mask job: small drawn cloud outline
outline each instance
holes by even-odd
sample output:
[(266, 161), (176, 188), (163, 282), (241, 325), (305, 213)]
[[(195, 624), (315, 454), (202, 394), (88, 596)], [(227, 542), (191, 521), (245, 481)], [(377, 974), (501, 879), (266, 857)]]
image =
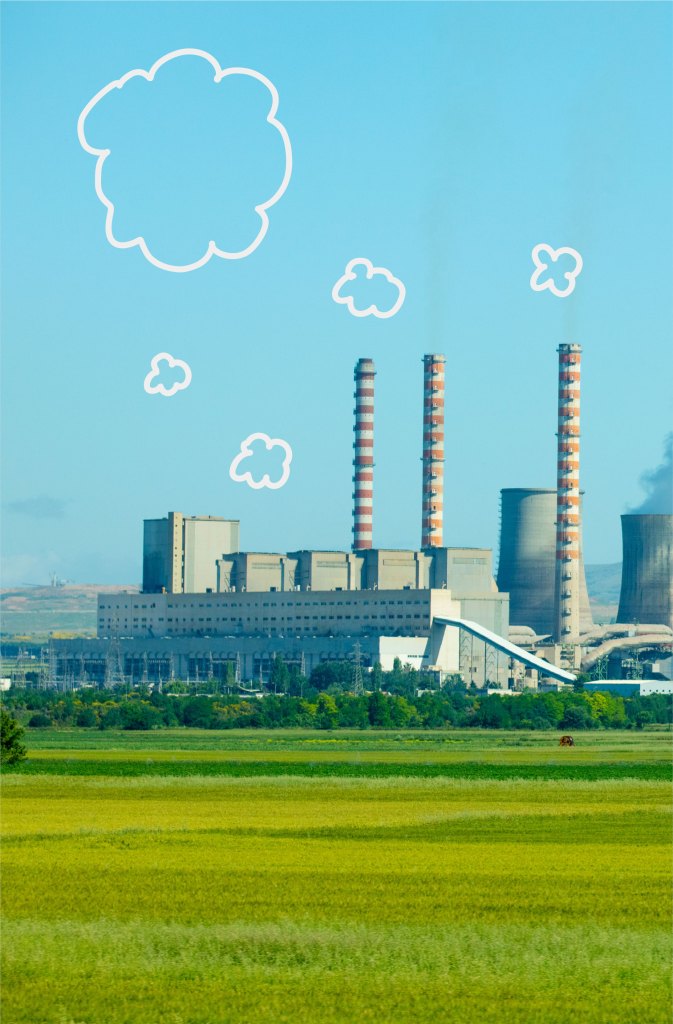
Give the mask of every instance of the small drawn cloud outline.
[[(548, 288), (556, 297), (566, 297), (574, 291), (577, 278), (583, 269), (583, 261), (579, 252), (572, 247), (562, 247), (556, 250), (547, 244), (541, 243), (534, 247), (531, 253), (535, 268), (530, 280), (530, 286), (535, 291), (543, 291)], [(564, 289), (558, 289), (553, 277), (549, 277), (543, 281), (539, 280), (542, 273), (549, 268), (549, 262), (540, 259), (540, 253), (547, 253), (552, 262), (556, 262), (561, 255), (571, 255), (575, 261), (575, 269), (563, 273), (568, 283)]]
[[(290, 475), (290, 466), (293, 454), (289, 443), (279, 438), (272, 438), (263, 432), (257, 432), (248, 436), (241, 444), (239, 452), (232, 461), (229, 472), (231, 479), (238, 483), (247, 483), (251, 488), (256, 489), (266, 488), (271, 489), (278, 489), (285, 485)], [(250, 470), (239, 474), (239, 467), (245, 459), (254, 456), (251, 446), (254, 442), (259, 440), (263, 441), (268, 452), (275, 447), (283, 448), (284, 455), (280, 480), (273, 482), (270, 477), (266, 472), (260, 481), (255, 481)]]
[[(146, 260), (159, 269), (177, 273), (189, 272), (198, 269), (208, 263), (213, 256), (231, 260), (245, 258), (257, 248), (267, 233), (269, 222), (267, 210), (279, 200), (287, 189), (292, 171), (292, 148), (286, 127), (275, 117), (279, 103), (279, 95), (274, 85), (266, 76), (252, 69), (239, 67), (222, 68), (216, 58), (206, 51), (193, 48), (184, 48), (167, 53), (156, 61), (149, 70), (135, 69), (108, 84), (89, 101), (79, 116), (77, 124), (77, 133), (80, 144), (85, 151), (97, 157), (95, 172), (95, 190), (99, 200), (106, 207), (105, 232), (108, 243), (117, 248), (139, 247)], [(214, 80), (217, 85), (225, 77), (236, 74), (254, 78), (264, 84), (271, 94), (271, 105), (266, 120), (278, 130), (282, 138), (285, 152), (285, 171), (280, 185), (271, 198), (253, 207), (261, 219), (261, 226), (253, 242), (242, 251), (230, 252), (220, 249), (213, 240), (209, 241), (206, 251), (199, 259), (188, 264), (177, 265), (165, 263), (153, 255), (143, 236), (124, 241), (115, 238), (113, 228), (115, 205), (104, 192), (102, 181), (104, 163), (112, 150), (95, 148), (87, 142), (85, 132), (86, 119), (98, 102), (113, 89), (121, 89), (131, 78), (140, 77), (152, 82), (161, 65), (183, 56), (197, 56), (209, 62), (215, 70)]]
[[(178, 391), (186, 389), (191, 384), (192, 372), (190, 367), (185, 361), (175, 358), (167, 352), (162, 352), (155, 355), (151, 361), (151, 368), (144, 380), (144, 390), (149, 394), (161, 394), (167, 397), (171, 397)], [(184, 371), (184, 379), (175, 383), (168, 389), (161, 383), (153, 386), (152, 381), (162, 373), (159, 364), (166, 361), (170, 368), (178, 367)]]
[[(405, 300), (406, 290), (402, 281), (393, 275), (391, 271), (383, 267), (375, 267), (369, 259), (360, 257), (350, 260), (345, 269), (344, 273), (337, 281), (332, 290), (332, 298), (336, 303), (346, 305), (352, 316), (361, 317), (372, 315), (379, 318), (390, 318), (398, 312)], [(340, 292), (344, 284), (357, 278), (357, 272), (352, 268), (363, 265), (366, 269), (366, 277), (369, 281), (376, 275), (381, 275), (398, 290), (398, 296), (393, 306), (388, 311), (381, 311), (374, 303), (363, 310), (357, 310), (352, 296), (342, 296)]]

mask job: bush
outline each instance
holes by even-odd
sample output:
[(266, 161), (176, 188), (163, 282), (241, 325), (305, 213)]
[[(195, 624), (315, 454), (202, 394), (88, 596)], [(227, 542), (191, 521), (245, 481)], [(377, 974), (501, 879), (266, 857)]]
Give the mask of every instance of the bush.
[(52, 721), (50, 717), (42, 713), (38, 713), (33, 715), (28, 722), (28, 726), (31, 728), (47, 728), (52, 725)]
[(75, 723), (77, 727), (92, 728), (98, 726), (98, 719), (96, 713), (90, 708), (84, 708), (77, 715)]

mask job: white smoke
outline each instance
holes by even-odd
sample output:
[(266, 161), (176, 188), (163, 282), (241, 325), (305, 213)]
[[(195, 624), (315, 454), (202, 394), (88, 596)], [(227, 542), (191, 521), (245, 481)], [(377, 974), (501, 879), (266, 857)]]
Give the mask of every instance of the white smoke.
[(664, 440), (664, 456), (662, 462), (655, 469), (645, 472), (640, 478), (640, 484), (646, 493), (646, 497), (638, 507), (630, 509), (630, 514), (673, 514), (673, 432), (667, 435)]

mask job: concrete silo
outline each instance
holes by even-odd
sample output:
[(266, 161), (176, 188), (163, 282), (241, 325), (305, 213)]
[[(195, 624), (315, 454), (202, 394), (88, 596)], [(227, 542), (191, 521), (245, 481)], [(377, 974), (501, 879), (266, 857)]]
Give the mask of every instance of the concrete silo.
[(623, 547), (622, 580), (617, 622), (622, 623), (633, 623), (664, 624), (673, 628), (673, 514), (627, 514), (621, 516)]
[[(530, 626), (538, 634), (555, 634), (556, 540), (557, 491), (553, 489), (531, 488), (506, 488), (501, 491), (501, 511), (499, 561), (497, 577), (498, 590), (510, 593), (510, 621), (512, 625)], [(582, 558), (580, 542), (579, 576), (580, 628), (583, 633), (591, 628), (592, 620)]]

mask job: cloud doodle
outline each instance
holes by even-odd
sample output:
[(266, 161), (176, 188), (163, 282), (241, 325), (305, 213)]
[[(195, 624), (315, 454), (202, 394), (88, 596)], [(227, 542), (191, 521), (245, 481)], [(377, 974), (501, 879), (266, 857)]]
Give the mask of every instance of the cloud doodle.
[[(390, 318), (398, 312), (404, 302), (406, 290), (402, 281), (394, 276), (390, 271), (382, 267), (375, 267), (369, 259), (363, 258), (354, 258), (347, 264), (344, 274), (337, 280), (332, 290), (332, 298), (335, 302), (346, 306), (351, 315), (361, 317), (372, 315), (379, 318)], [(344, 285), (357, 279), (358, 275), (357, 267), (364, 267), (366, 280), (371, 280), (376, 276), (381, 276), (397, 289), (397, 297), (393, 305), (388, 310), (382, 310), (373, 303), (363, 309), (357, 309), (353, 295), (342, 295), (341, 291)]]
[[(283, 487), (290, 477), (290, 466), (293, 455), (290, 445), (285, 441), (279, 438), (271, 438), (267, 434), (258, 432), (250, 435), (241, 443), (240, 450), (233, 460), (229, 471), (231, 479), (238, 483), (247, 483), (252, 489), (259, 489), (263, 488), (276, 489)], [(280, 478), (273, 482), (268, 473), (264, 472), (260, 479), (256, 480), (252, 469), (248, 469), (241, 473), (238, 469), (245, 460), (256, 458), (251, 446), (257, 441), (263, 441), (267, 451), (272, 451), (275, 447), (280, 449), (284, 452)]]
[[(186, 389), (190, 385), (192, 377), (191, 368), (185, 361), (175, 358), (170, 353), (162, 352), (155, 355), (151, 361), (151, 368), (144, 380), (144, 390), (149, 394), (160, 394), (170, 398), (178, 391)], [(168, 387), (159, 379), (167, 368), (172, 369), (178, 367), (183, 373), (182, 380), (176, 380)]]
[[(87, 153), (96, 156), (95, 177), (95, 190), (99, 200), (106, 209), (105, 230), (107, 240), (114, 247), (123, 249), (138, 247), (147, 261), (162, 270), (179, 273), (193, 271), (207, 264), (213, 256), (228, 260), (243, 259), (257, 248), (267, 233), (269, 222), (268, 210), (282, 197), (289, 183), (292, 171), (292, 151), (289, 136), (284, 126), (276, 117), (279, 101), (278, 93), (272, 82), (258, 71), (239, 67), (222, 68), (215, 57), (203, 50), (187, 48), (173, 51), (163, 56), (153, 64), (149, 70), (135, 69), (108, 84), (89, 101), (79, 116), (77, 127), (78, 138), (81, 146)], [(113, 90), (121, 90), (131, 79), (140, 78), (152, 83), (161, 66), (183, 57), (197, 57), (209, 62), (215, 73), (212, 81), (217, 85), (230, 76), (246, 76), (262, 83), (270, 93), (270, 106), (265, 120), (279, 132), (284, 147), (285, 167), (280, 183), (271, 196), (253, 207), (259, 219), (259, 227), (255, 236), (247, 246), (237, 251), (229, 251), (210, 240), (200, 258), (187, 263), (180, 264), (164, 262), (154, 255), (145, 237), (141, 236), (125, 240), (116, 237), (114, 228), (115, 206), (105, 191), (103, 183), (104, 165), (111, 152), (110, 148), (97, 148), (87, 140), (86, 129), (87, 118), (99, 102)]]
[[(530, 285), (533, 290), (539, 292), (549, 289), (556, 297), (566, 297), (574, 291), (577, 278), (583, 269), (583, 260), (578, 251), (570, 247), (562, 247), (556, 250), (543, 242), (534, 247), (531, 253), (535, 268), (530, 280)], [(552, 275), (540, 281), (540, 277), (550, 268), (550, 263), (556, 263), (562, 256), (570, 256), (574, 261), (574, 268), (564, 272), (563, 276), (568, 283), (562, 288), (558, 288)], [(545, 253), (549, 259), (545, 261), (540, 255)]]

